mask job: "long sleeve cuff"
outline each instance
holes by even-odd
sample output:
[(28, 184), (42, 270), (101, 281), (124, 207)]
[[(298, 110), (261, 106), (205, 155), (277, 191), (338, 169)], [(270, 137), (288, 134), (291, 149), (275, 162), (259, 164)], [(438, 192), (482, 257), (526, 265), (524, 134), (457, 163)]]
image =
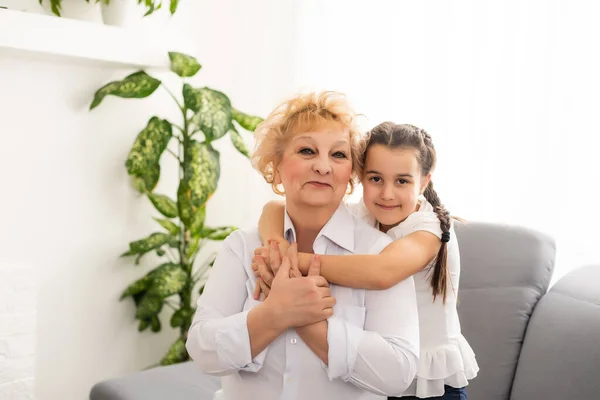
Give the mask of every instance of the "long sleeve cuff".
[(256, 302), (250, 309), (223, 319), (217, 322), (219, 325), (215, 330), (215, 341), (218, 358), (221, 364), (227, 368), (251, 372), (257, 372), (263, 365), (266, 355), (268, 347), (252, 359), (251, 354), (250, 338), (247, 326), (247, 318), (251, 308), (260, 303)]
[(349, 380), (351, 376), (358, 352), (358, 347), (365, 333), (363, 329), (365, 315), (365, 311), (364, 307), (352, 306), (339, 307), (336, 315), (328, 319), (328, 330), (327, 337), (329, 349), (328, 352), (328, 365), (322, 364), (326, 370), (330, 380), (340, 378), (345, 381)]

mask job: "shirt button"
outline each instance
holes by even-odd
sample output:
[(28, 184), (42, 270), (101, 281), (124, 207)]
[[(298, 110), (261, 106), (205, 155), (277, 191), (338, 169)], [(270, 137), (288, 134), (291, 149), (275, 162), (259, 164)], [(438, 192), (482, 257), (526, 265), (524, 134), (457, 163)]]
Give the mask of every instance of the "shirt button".
[(297, 343), (297, 339), (296, 338), (292, 338), (290, 341), (292, 345), (295, 345)]

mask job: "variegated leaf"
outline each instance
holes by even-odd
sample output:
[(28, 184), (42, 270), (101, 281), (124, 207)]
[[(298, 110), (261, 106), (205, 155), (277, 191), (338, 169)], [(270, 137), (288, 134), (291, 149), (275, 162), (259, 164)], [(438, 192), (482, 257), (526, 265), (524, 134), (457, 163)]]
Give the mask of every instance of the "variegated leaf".
[[(61, 9), (61, 0), (49, 0), (52, 13), (59, 17), (62, 15), (60, 13)], [(39, 0), (39, 4), (41, 5), (43, 4), (43, 0)]]
[(186, 227), (190, 226), (193, 219), (194, 214), (194, 208), (191, 202), (191, 191), (184, 177), (180, 182), (177, 193), (177, 202), (179, 217)]
[(142, 278), (136, 281), (127, 287), (125, 291), (120, 295), (120, 301), (130, 296), (133, 296), (141, 293), (147, 291), (151, 284), (152, 280), (150, 276), (147, 275)]
[(163, 215), (169, 218), (177, 217), (178, 214), (177, 209), (177, 204), (171, 199), (168, 196), (160, 194), (150, 193), (148, 197), (157, 210)]
[(141, 332), (148, 328), (150, 324), (151, 323), (147, 320), (140, 320), (138, 327), (138, 331)]
[(187, 308), (179, 308), (172, 316), (170, 322), (171, 327), (176, 328), (180, 327), (186, 324), (187, 321), (191, 320), (194, 314), (194, 310)]
[(238, 229), (239, 228), (233, 227), (217, 227), (219, 228), (215, 228), (214, 232), (210, 233), (207, 237), (207, 239), (218, 241), (226, 239), (232, 232)]
[(172, 236), (168, 234), (160, 232), (156, 232), (143, 239), (136, 241), (130, 243), (130, 249), (129, 253), (138, 254), (142, 254), (160, 247), (172, 240)]
[(160, 175), (160, 166), (159, 161), (162, 154), (166, 148), (172, 136), (172, 125), (166, 120), (162, 120), (157, 117), (152, 117), (149, 121), (145, 129), (139, 133), (129, 153), (126, 163), (126, 167), (129, 174), (142, 180), (143, 186), (139, 181), (134, 185), (138, 190), (142, 187), (144, 192), (149, 192), (153, 190), (158, 182)]
[(176, 235), (179, 234), (179, 228), (176, 224), (169, 220), (163, 219), (154, 218), (155, 222), (156, 221), (165, 229), (172, 235)]
[(189, 229), (192, 236), (198, 236), (199, 233), (202, 229), (203, 228), (206, 216), (206, 206), (204, 203), (196, 212), (193, 218)]
[(167, 263), (158, 267), (150, 273), (151, 275), (152, 281), (147, 293), (160, 298), (165, 298), (181, 291), (188, 282), (188, 274), (182, 269), (180, 265), (171, 263)]
[(191, 110), (195, 113), (200, 109), (200, 99), (198, 94), (194, 88), (186, 82), (183, 86), (182, 93), (184, 99), (184, 103), (185, 107)]
[(215, 191), (217, 187), (220, 175), (220, 166), (219, 153), (207, 143), (200, 143), (192, 140), (186, 150), (186, 161), (184, 165), (184, 178), (190, 191), (190, 200), (193, 207), (197, 208), (203, 205)]
[(178, 4), (179, 0), (171, 0), (170, 3), (170, 12), (172, 16), (176, 11), (178, 6)]
[(262, 118), (255, 116), (251, 116), (241, 112), (233, 108), (232, 109), (232, 118), (241, 126), (245, 129), (253, 132), (256, 128), (263, 120)]
[(182, 53), (176, 52), (169, 52), (170, 64), (170, 69), (174, 72), (181, 77), (189, 77), (193, 76), (200, 70), (201, 66), (198, 62), (196, 58)]
[(160, 364), (164, 366), (169, 365), (180, 363), (189, 359), (189, 356), (186, 349), (185, 342), (182, 338), (178, 338), (171, 346), (166, 354), (161, 361)]
[(229, 131), (229, 135), (233, 145), (240, 153), (249, 158), (250, 157), (250, 153), (244, 141), (240, 135), (234, 127), (232, 126)]
[(193, 89), (193, 103), (196, 107), (191, 109), (196, 112), (192, 121), (203, 133), (208, 142), (219, 139), (227, 133), (231, 124), (232, 117), (231, 112), (231, 104), (229, 99), (225, 94), (205, 87), (206, 88)]
[(151, 328), (152, 332), (156, 333), (160, 332), (161, 328), (161, 324), (159, 319), (156, 315), (152, 317), (151, 322)]
[(158, 314), (161, 310), (163, 305), (163, 299), (159, 297), (150, 295), (146, 293), (141, 299), (138, 305), (136, 313), (136, 319), (149, 319), (154, 316)]
[(191, 262), (195, 256), (195, 255), (197, 251), (201, 246), (202, 241), (201, 243), (200, 237), (193, 237), (193, 235), (189, 242), (188, 248), (186, 254), (187, 259)]
[(128, 76), (120, 81), (114, 81), (107, 84), (98, 90), (95, 94), (93, 101), (90, 106), (90, 110), (91, 110), (98, 106), (107, 95), (112, 95), (124, 98), (144, 98), (150, 95), (158, 88), (161, 83), (161, 81), (152, 77), (143, 71), (138, 71)]

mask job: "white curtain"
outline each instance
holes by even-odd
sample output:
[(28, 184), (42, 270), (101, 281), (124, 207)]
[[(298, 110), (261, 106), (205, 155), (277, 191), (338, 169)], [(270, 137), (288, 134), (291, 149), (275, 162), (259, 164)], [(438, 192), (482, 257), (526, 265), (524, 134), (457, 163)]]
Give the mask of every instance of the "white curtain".
[(547, 233), (555, 238), (558, 250), (554, 280), (580, 265), (600, 262), (600, 212), (597, 207), (600, 190), (600, 27), (600, 5), (595, 1), (455, 1), (451, 2), (304, 0), (296, 4), (295, 87), (302, 89), (327, 89), (347, 92), (357, 111), (366, 115), (362, 126), (369, 128), (385, 120), (419, 125), (432, 135), (440, 159), (433, 179), (440, 197), (452, 213), (473, 221), (486, 221), (521, 225)]

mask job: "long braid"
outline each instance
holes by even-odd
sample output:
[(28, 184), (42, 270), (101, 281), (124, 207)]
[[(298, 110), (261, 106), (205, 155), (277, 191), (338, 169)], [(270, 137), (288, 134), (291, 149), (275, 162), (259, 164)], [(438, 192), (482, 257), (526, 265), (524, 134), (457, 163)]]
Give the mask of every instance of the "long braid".
[[(433, 291), (434, 301), (438, 295), (441, 295), (444, 303), (446, 300), (448, 279), (447, 258), (447, 243), (443, 241), (436, 257), (435, 265), (431, 276), (430, 281)], [(443, 233), (449, 234), (450, 228), (450, 221), (451, 217), (449, 212), (441, 202), (436, 192), (433, 187), (433, 183), (431, 181), (423, 193), (428, 202), (431, 204), (440, 222), (440, 226)]]

